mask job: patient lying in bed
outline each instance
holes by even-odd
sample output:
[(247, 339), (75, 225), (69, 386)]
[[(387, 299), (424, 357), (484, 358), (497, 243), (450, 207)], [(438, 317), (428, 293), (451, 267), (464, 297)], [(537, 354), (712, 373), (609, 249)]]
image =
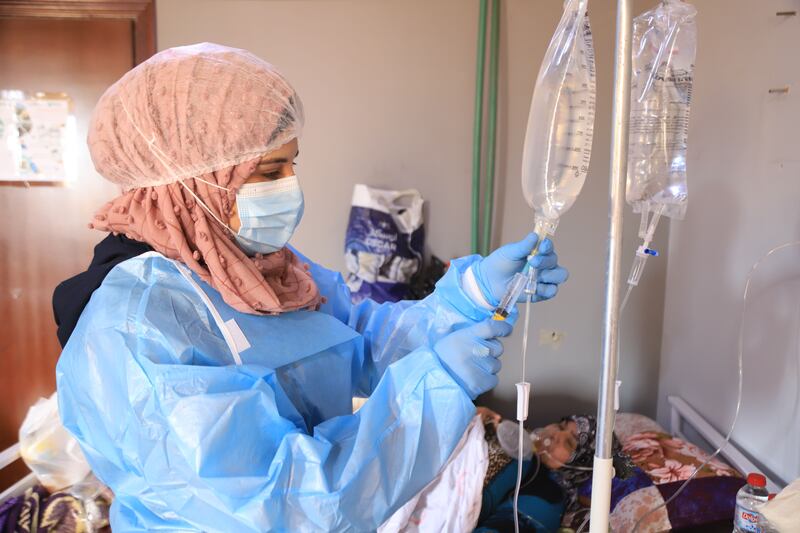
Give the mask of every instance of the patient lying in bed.
[[(708, 460), (708, 454), (693, 444), (672, 436), (654, 421), (642, 415), (619, 413), (616, 419), (614, 441), (614, 463), (616, 474), (612, 487), (612, 503), (611, 526), (613, 531), (631, 531), (640, 518), (669, 499), (694, 472)], [(562, 527), (588, 530), (588, 514), (591, 497), (591, 467), (593, 462), (596, 425), (593, 417), (573, 415), (533, 432), (534, 449), (554, 480), (562, 487), (566, 496), (566, 511), (562, 520)], [(739, 473), (715, 458), (701, 468), (695, 478), (677, 498), (646, 517), (640, 526), (640, 531), (663, 531), (721, 523), (727, 527), (733, 516), (736, 493), (744, 482)]]
[[(639, 519), (671, 497), (699, 466), (706, 462), (708, 454), (693, 444), (673, 437), (653, 420), (639, 414), (621, 413), (617, 415), (614, 436), (614, 465), (616, 473), (613, 483), (611, 525), (613, 532), (630, 533)], [(595, 450), (596, 426), (594, 416), (572, 415), (533, 431), (532, 436), (534, 455), (526, 472), (520, 504), (520, 530), (532, 531), (555, 530), (548, 514), (554, 507), (541, 504), (528, 506), (523, 502), (524, 498), (554, 502), (552, 483), (560, 489), (561, 506), (564, 510), (560, 525), (567, 529), (588, 531), (589, 506), (591, 502), (591, 471)], [(701, 468), (694, 480), (672, 502), (652, 513), (643, 520), (639, 530), (643, 532), (701, 528), (711, 532), (714, 525), (730, 531), (736, 495), (745, 480), (732, 468), (716, 459)], [(484, 496), (482, 511), (478, 531), (504, 531), (513, 526), (513, 512), (509, 512), (515, 475), (505, 481), (509, 492), (499, 505)], [(502, 419), (495, 413), (484, 411), (484, 417), (491, 426), (497, 426)], [(516, 462), (506, 455), (505, 460), (516, 475)], [(492, 469), (490, 465), (487, 480), (491, 479)], [(487, 425), (487, 435), (492, 432)]]

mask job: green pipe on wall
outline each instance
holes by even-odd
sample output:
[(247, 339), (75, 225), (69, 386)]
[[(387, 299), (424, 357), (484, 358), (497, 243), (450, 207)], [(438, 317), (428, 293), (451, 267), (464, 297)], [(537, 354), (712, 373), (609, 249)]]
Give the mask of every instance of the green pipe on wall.
[(482, 255), (487, 255), (491, 250), (491, 244), (494, 197), (494, 181), (496, 162), (497, 105), (498, 72), (499, 66), (500, 1), (501, 0), (492, 0), (491, 29), (489, 56), (488, 107), (487, 141), (486, 176), (486, 187), (484, 201), (483, 224)]
[(480, 187), (483, 117), (483, 96), (485, 61), (486, 29), (488, 0), (480, 0), (477, 47), (475, 100), (474, 107), (474, 120), (472, 166), (471, 222), (471, 254), (479, 253), (479, 235), (480, 223), (479, 218), (480, 196)]

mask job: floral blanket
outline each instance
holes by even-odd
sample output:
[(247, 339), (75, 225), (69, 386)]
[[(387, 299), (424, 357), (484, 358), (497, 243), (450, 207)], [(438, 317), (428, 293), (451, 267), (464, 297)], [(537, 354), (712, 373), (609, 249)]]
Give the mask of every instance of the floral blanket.
[[(677, 492), (698, 466), (708, 459), (709, 455), (697, 446), (672, 436), (651, 420), (639, 415), (620, 415), (615, 431), (622, 444), (624, 452), (630, 456), (636, 467), (633, 475), (624, 480), (613, 478), (610, 525), (613, 532), (630, 533), (641, 517), (647, 516), (639, 527), (639, 533), (652, 533), (715, 523), (733, 519), (736, 493), (745, 482), (740, 473), (717, 459), (710, 461), (674, 500), (665, 506), (661, 506)], [(591, 497), (591, 479), (579, 488), (579, 501), (588, 507)], [(661, 505), (656, 512), (647, 514)]]
[[(611, 530), (617, 533), (631, 533), (639, 520), (647, 515), (637, 530), (641, 533), (652, 533), (711, 524), (726, 520), (733, 521), (736, 494), (745, 482), (741, 477), (727, 476), (714, 476), (695, 479), (672, 501), (665, 506), (662, 505), (683, 485), (683, 481), (675, 481), (658, 484), (653, 483), (652, 479), (640, 469), (636, 467), (636, 474), (625, 480), (613, 479), (610, 524)], [(591, 494), (591, 485), (587, 484), (581, 487), (581, 500), (589, 502)], [(659, 510), (648, 514), (655, 507)]]
[[(636, 434), (623, 441), (623, 451), (631, 457), (635, 465), (642, 469), (652, 480), (656, 484), (668, 483), (688, 479), (694, 471), (708, 459), (709, 455), (698, 447), (681, 439), (675, 438), (666, 433), (649, 431)], [(715, 458), (700, 470), (696, 478), (719, 476), (742, 477), (737, 471)]]

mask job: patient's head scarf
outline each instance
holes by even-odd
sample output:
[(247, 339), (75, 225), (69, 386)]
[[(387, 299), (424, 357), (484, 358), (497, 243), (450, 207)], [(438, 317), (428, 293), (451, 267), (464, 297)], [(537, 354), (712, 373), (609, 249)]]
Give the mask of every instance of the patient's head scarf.
[[(567, 498), (567, 509), (574, 511), (579, 505), (577, 500), (579, 487), (592, 477), (592, 469), (595, 452), (597, 424), (594, 416), (588, 415), (573, 415), (562, 418), (561, 422), (574, 422), (576, 426), (576, 448), (571, 457), (562, 467), (554, 471), (554, 479), (566, 494)], [(631, 475), (633, 466), (629, 458), (622, 453), (619, 441), (614, 434), (612, 444), (613, 462), (615, 470), (615, 476), (624, 479)]]
[(164, 50), (130, 71), (106, 91), (96, 106), (89, 129), (88, 141), (92, 159), (99, 174), (122, 187), (124, 193), (98, 210), (90, 226), (145, 242), (167, 257), (181, 261), (219, 292), (227, 303), (239, 311), (256, 314), (271, 314), (319, 306), (321, 298), (307, 267), (287, 248), (265, 256), (248, 257), (238, 246), (227, 227), (235, 204), (235, 193), (254, 171), (260, 158), (299, 136), (303, 121), (302, 102), (286, 80), (272, 66), (246, 51), (207, 43)]

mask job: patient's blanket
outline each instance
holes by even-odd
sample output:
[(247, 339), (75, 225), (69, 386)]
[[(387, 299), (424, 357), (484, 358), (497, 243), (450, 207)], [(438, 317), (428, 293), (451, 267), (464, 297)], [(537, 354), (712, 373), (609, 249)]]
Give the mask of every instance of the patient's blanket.
[[(737, 471), (716, 458), (708, 462), (697, 475), (675, 499), (665, 506), (664, 502), (670, 499), (697, 468), (707, 461), (709, 454), (693, 444), (669, 434), (654, 421), (641, 415), (620, 413), (617, 417), (615, 433), (621, 441), (623, 452), (629, 455), (636, 467), (632, 476), (624, 480), (615, 478), (612, 483), (610, 527), (614, 531), (632, 531), (640, 518), (647, 516), (640, 525), (640, 531), (650, 532), (702, 526), (723, 522), (728, 523), (733, 519), (736, 493), (745, 482)], [(579, 488), (579, 500), (588, 507), (591, 497), (591, 478)], [(649, 512), (660, 506), (655, 512)]]
[(413, 532), (471, 531), (475, 528), (481, 509), (482, 491), (488, 466), (488, 449), (484, 434), (484, 427), (480, 416), (475, 416), (441, 473), (425, 488), (396, 512), (378, 529), (378, 533)]

